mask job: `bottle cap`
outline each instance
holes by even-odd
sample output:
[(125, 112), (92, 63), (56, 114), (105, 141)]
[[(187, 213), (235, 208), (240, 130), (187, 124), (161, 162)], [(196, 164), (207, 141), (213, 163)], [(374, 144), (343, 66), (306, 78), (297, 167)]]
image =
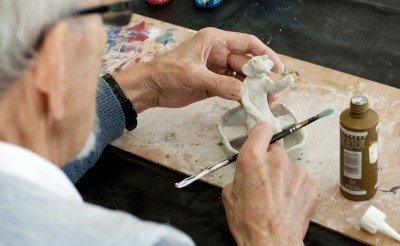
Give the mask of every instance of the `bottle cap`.
[(206, 8), (210, 8), (215, 7), (221, 4), (222, 0), (194, 0), (195, 4), (200, 7)]
[(364, 96), (353, 96), (350, 103), (351, 112), (351, 116), (355, 118), (363, 118), (367, 116), (368, 112), (368, 99)]
[(383, 212), (373, 206), (370, 206), (367, 210), (362, 217), (360, 221), (360, 227), (372, 234), (374, 234), (378, 231), (380, 231), (385, 234), (399, 241), (400, 241), (400, 235), (391, 227), (385, 222), (386, 216)]
[(353, 96), (351, 100), (351, 103), (357, 105), (363, 105), (368, 104), (368, 99), (364, 96)]

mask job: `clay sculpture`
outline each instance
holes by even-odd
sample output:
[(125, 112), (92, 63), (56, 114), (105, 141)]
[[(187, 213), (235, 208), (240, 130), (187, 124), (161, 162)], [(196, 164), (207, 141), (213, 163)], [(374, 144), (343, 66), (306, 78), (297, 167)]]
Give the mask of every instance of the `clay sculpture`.
[[(248, 132), (257, 122), (264, 121), (269, 122), (273, 127), (275, 133), (294, 124), (298, 121), (291, 109), (282, 103), (276, 103), (275, 107), (270, 109), (267, 100), (267, 93), (277, 93), (288, 87), (293, 86), (294, 82), (293, 77), (288, 74), (279, 80), (273, 80), (267, 76), (270, 72), (274, 64), (267, 56), (257, 56), (250, 59), (242, 68), (243, 73), (248, 77), (243, 81), (244, 87), (242, 97), (240, 101), (241, 105), (235, 108), (229, 110), (222, 116), (218, 125), (219, 131), (222, 137), (223, 144), (229, 155), (237, 154), (246, 139)], [(283, 142), (287, 153), (291, 159), (296, 158), (306, 141), (307, 137), (305, 129), (302, 129), (284, 138)]]
[(280, 132), (282, 129), (279, 122), (271, 112), (267, 100), (266, 96), (268, 92), (275, 94), (288, 87), (293, 86), (294, 80), (291, 75), (286, 75), (283, 79), (275, 81), (267, 76), (270, 72), (274, 64), (272, 60), (268, 59), (268, 56), (257, 56), (250, 59), (249, 62), (242, 67), (242, 71), (247, 77), (243, 82), (244, 89), (242, 94), (241, 103), (244, 109), (246, 117), (246, 123), (248, 131), (258, 122), (263, 121), (269, 122), (273, 127), (275, 133)]

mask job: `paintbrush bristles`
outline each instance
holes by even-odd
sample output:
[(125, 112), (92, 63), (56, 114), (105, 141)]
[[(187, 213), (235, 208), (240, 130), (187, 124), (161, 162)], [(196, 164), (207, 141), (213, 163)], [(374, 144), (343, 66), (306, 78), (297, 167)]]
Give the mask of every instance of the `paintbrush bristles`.
[(295, 128), (296, 130), (301, 128), (321, 118), (328, 116), (332, 114), (334, 110), (332, 108), (328, 108), (316, 115), (306, 120), (299, 123), (295, 124)]
[(330, 115), (335, 111), (331, 108), (329, 108), (325, 110), (318, 114), (319, 119), (320, 118), (325, 117)]

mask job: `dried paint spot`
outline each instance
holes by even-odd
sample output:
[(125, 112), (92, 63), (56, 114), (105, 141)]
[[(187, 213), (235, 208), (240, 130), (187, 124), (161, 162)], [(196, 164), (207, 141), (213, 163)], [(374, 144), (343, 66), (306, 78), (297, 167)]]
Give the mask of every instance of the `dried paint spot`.
[(389, 192), (395, 194), (396, 194), (396, 191), (400, 189), (400, 185), (396, 186), (394, 186), (389, 190), (381, 190), (379, 191), (385, 192)]
[(122, 53), (126, 53), (134, 51), (134, 52), (141, 53), (141, 48), (138, 48), (138, 47), (127, 44), (122, 44), (122, 45), (118, 47), (117, 51), (121, 52)]
[(175, 41), (173, 35), (173, 34), (176, 30), (177, 29), (169, 28), (166, 33), (157, 37), (156, 37), (155, 41), (159, 44), (161, 44), (165, 45), (169, 43), (175, 43)]
[(142, 41), (146, 41), (144, 40), (148, 39), (148, 36), (142, 33), (138, 33), (138, 34), (131, 36), (127, 37), (127, 42)]
[(145, 21), (141, 21), (140, 23), (134, 26), (126, 28), (127, 31), (130, 32), (128, 31), (132, 32), (136, 31), (137, 32), (145, 31)]
[(298, 159), (297, 157), (297, 161), (299, 161), (303, 159), (303, 153), (304, 152), (300, 153)]
[(110, 53), (111, 51), (116, 52), (125, 53), (135, 51), (133, 52), (139, 53), (142, 51), (141, 46), (136, 46), (130, 43), (136, 42), (140, 44), (149, 38), (150, 31), (146, 29), (146, 25), (144, 21), (143, 21), (138, 24), (134, 26), (130, 27), (111, 27), (107, 29), (107, 39), (106, 54)]
[[(287, 75), (291, 75), (293, 78), (295, 83), (297, 83), (301, 81), (299, 72), (292, 69), (286, 67), (284, 72), (280, 75), (284, 76)], [(294, 85), (293, 87), (295, 87)]]
[(335, 88), (341, 91), (346, 92), (352, 91), (352, 89), (348, 88), (348, 86), (344, 84), (340, 84), (336, 82), (332, 81), (328, 79), (324, 79), (323, 81), (322, 79), (322, 83), (327, 86)]
[(176, 139), (176, 134), (173, 132), (166, 132), (163, 139), (165, 140), (163, 141), (170, 142), (174, 142), (178, 139)]

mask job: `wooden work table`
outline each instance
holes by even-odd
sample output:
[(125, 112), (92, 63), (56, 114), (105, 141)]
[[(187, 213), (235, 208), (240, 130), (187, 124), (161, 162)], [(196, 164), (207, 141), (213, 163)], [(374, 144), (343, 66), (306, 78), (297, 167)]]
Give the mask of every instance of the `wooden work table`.
[[(400, 190), (395, 190), (400, 184), (400, 113), (400, 90), (396, 88), (284, 55), (279, 55), (296, 80), (296, 88), (286, 90), (279, 94), (279, 101), (291, 108), (299, 119), (305, 119), (329, 107), (335, 110), (332, 117), (322, 119), (307, 127), (308, 141), (298, 156), (292, 160), (306, 168), (311, 178), (317, 183), (319, 196), (316, 210), (312, 216), (312, 221), (322, 226), (368, 244), (381, 245), (397, 245), (395, 241), (381, 234), (371, 235), (359, 228), (358, 223), (361, 216), (371, 204), (386, 213), (388, 223), (400, 232)], [(222, 114), (239, 103), (216, 98), (212, 98), (180, 109), (169, 109), (159, 108), (148, 110), (140, 114), (138, 127), (132, 132), (124, 132), (123, 136), (112, 143), (112, 145), (146, 159), (152, 162), (187, 175), (191, 175), (227, 157), (221, 142), (217, 126)], [(370, 107), (377, 111), (380, 117), (379, 168), (379, 191), (370, 201), (356, 202), (345, 199), (339, 192), (339, 114), (347, 108), (351, 97), (360, 94), (367, 96), (370, 102)], [(127, 67), (139, 62), (145, 62), (162, 53), (175, 47), (193, 35), (195, 31), (161, 21), (135, 14), (131, 24), (123, 29), (115, 28), (108, 28), (109, 41), (103, 63), (102, 74)], [(205, 182), (221, 187), (233, 180), (234, 164), (203, 178)], [(390, 76), (385, 76), (383, 83), (397, 86), (400, 84)], [(400, 51), (398, 43), (392, 58), (386, 62), (394, 64)], [(351, 70), (360, 71), (358, 64), (345, 66), (341, 71)], [(322, 53), (332, 55), (332, 59), (337, 59), (328, 46)], [(154, 10), (153, 6), (146, 5), (143, 12)], [(162, 14), (162, 8), (158, 6), (155, 13)], [(370, 45), (371, 52), (378, 52)], [(380, 73), (387, 68), (383, 65)], [(175, 4), (183, 3), (175, 0)], [(331, 34), (326, 31), (325, 36)]]

